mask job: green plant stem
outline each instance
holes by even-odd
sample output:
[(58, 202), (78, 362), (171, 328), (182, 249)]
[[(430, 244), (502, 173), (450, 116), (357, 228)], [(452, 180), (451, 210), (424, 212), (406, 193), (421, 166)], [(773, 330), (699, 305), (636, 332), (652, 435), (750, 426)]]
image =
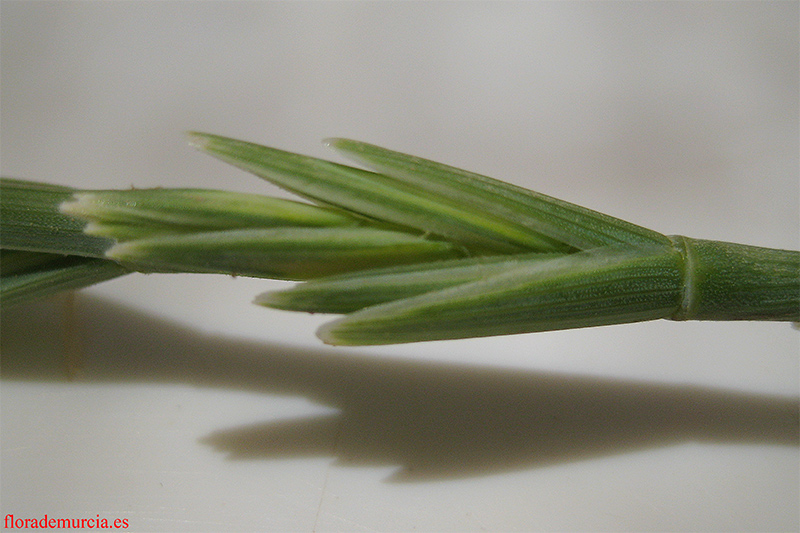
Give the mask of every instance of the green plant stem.
[(674, 241), (683, 261), (682, 266), (684, 272), (682, 304), (670, 318), (674, 320), (747, 320), (800, 321), (800, 252), (766, 248), (724, 242), (674, 237)]

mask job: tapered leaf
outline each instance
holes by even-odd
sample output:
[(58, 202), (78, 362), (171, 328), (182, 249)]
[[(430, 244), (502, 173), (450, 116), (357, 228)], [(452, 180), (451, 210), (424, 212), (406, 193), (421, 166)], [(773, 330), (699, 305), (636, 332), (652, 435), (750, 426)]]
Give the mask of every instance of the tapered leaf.
[(432, 194), (444, 195), (475, 211), (489, 212), (551, 239), (582, 249), (620, 243), (633, 244), (668, 244), (668, 239), (659, 233), (595, 211), (484, 176), (421, 158), (404, 154), (362, 142), (338, 138), (327, 140), (328, 145), (382, 174), (393, 177)]
[(340, 228), (292, 228), (232, 230), (183, 235), (172, 235), (135, 240), (117, 244), (107, 252), (107, 256), (141, 271), (172, 272), (205, 272), (279, 279), (300, 280), (352, 271), (399, 264), (439, 260), (456, 257), (462, 254), (460, 249), (447, 242), (430, 240), (404, 233), (363, 227), (344, 227)]
[(216, 230), (289, 226), (352, 226), (358, 224), (359, 220), (342, 212), (302, 203), (259, 195), (210, 190), (190, 189), (136, 189), (117, 191), (95, 191), (79, 192), (60, 206), (60, 212), (89, 221), (84, 231), (90, 235), (109, 237), (118, 240), (127, 240), (165, 234), (196, 233)]
[(615, 246), (578, 253), (547, 261), (534, 261), (482, 280), (362, 309), (323, 326), (317, 334), (325, 343), (346, 345), (386, 344), (488, 336), (626, 323), (670, 317), (680, 306), (683, 282), (683, 260), (672, 246)]
[(203, 151), (250, 172), (292, 192), (319, 203), (336, 206), (371, 218), (414, 228), (460, 242), (466, 245), (482, 247), (501, 252), (512, 252), (524, 250), (541, 251), (568, 251), (570, 247), (482, 208), (477, 209), (458, 199), (420, 188), (384, 175), (255, 144), (219, 136), (201, 133), (191, 133), (189, 137), (192, 144)]
[(522, 263), (533, 264), (537, 261), (546, 261), (562, 255), (534, 253), (520, 255), (467, 258), (365, 271), (311, 280), (287, 290), (267, 292), (257, 297), (254, 303), (278, 309), (316, 313), (348, 313), (367, 307), (475, 281), (518, 268)]

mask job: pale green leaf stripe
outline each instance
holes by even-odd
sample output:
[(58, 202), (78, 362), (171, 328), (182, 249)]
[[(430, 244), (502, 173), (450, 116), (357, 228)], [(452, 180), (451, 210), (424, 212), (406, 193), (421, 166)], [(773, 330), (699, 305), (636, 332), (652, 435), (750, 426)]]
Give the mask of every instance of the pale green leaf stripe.
[(333, 226), (356, 225), (359, 220), (342, 212), (298, 202), (258, 195), (212, 190), (188, 189), (136, 189), (120, 191), (89, 191), (76, 193), (72, 199), (62, 204), (60, 208), (61, 212), (88, 221), (85, 232), (90, 235), (109, 237), (119, 240), (125, 240), (165, 234), (188, 233), (228, 229), (285, 226)]
[(373, 270), (316, 279), (297, 285), (291, 289), (264, 293), (255, 298), (255, 304), (278, 309), (316, 313), (348, 313), (367, 307), (478, 280), (517, 268), (523, 263), (532, 264), (538, 261), (546, 261), (562, 255), (534, 253), (520, 255), (467, 258)]
[(71, 197), (75, 190), (66, 187), (4, 178), (0, 182), (0, 246), (5, 249), (14, 249), (57, 253), (95, 257), (103, 257), (105, 250), (111, 246), (112, 240), (86, 235), (83, 231), (84, 223), (59, 212), (59, 205)]
[(159, 272), (204, 272), (290, 280), (301, 280), (359, 270), (418, 262), (441, 260), (460, 256), (462, 252), (450, 243), (430, 240), (404, 233), (363, 227), (344, 228), (292, 228), (232, 230), (183, 235), (174, 235), (135, 240), (117, 244), (108, 251), (107, 256), (137, 270)]
[(12, 250), (0, 250), (0, 303), (5, 308), (22, 302), (49, 296), (62, 291), (78, 289), (115, 278), (131, 272), (112, 261), (87, 257), (71, 256)]
[(564, 329), (634, 322), (669, 317), (680, 305), (683, 276), (681, 257), (673, 247), (626, 247), (605, 248), (574, 254), (544, 262), (536, 261), (482, 280), (360, 310), (323, 326), (317, 334), (326, 343), (340, 345), (374, 345), (489, 336)]
[(431, 193), (383, 175), (318, 159), (229, 138), (201, 133), (189, 133), (190, 142), (199, 149), (267, 180), (296, 194), (322, 204), (336, 206), (368, 217), (417, 229), (470, 245), (475, 245), (502, 252), (513, 252), (522, 250), (541, 251), (568, 251), (569, 247), (529, 229), (446, 195)]
[(360, 163), (381, 173), (399, 179), (433, 193), (445, 195), (456, 201), (490, 212), (509, 221), (580, 249), (585, 249), (618, 243), (635, 244), (668, 244), (668, 239), (662, 234), (592, 210), (484, 176), (421, 158), (400, 153), (366, 143), (346, 139), (334, 138), (327, 141), (329, 145)]

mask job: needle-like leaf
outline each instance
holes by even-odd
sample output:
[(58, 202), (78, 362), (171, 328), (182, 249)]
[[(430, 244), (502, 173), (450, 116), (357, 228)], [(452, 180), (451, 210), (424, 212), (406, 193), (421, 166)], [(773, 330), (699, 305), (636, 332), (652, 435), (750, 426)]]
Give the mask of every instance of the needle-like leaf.
[(84, 230), (87, 234), (123, 240), (178, 233), (195, 233), (218, 230), (291, 226), (303, 227), (352, 226), (359, 224), (359, 220), (340, 211), (293, 201), (258, 195), (211, 190), (189, 189), (138, 189), (119, 191), (96, 191), (78, 192), (69, 200), (60, 205), (60, 212), (89, 221)]
[(367, 307), (475, 281), (518, 268), (522, 264), (534, 264), (538, 261), (548, 261), (563, 254), (529, 254), (466, 258), (364, 271), (316, 279), (295, 286), (288, 290), (263, 293), (254, 300), (256, 304), (278, 309), (316, 313), (348, 313)]
[(680, 305), (683, 276), (681, 256), (671, 246), (619, 246), (602, 248), (545, 261), (535, 260), (524, 262), (516, 268), (473, 282), (363, 309), (323, 326), (317, 334), (326, 343), (340, 345), (387, 344), (499, 335), (635, 322), (669, 317)]
[(582, 249), (621, 243), (630, 244), (668, 244), (668, 239), (662, 234), (592, 210), (484, 176), (421, 158), (397, 152), (362, 142), (339, 138), (327, 139), (327, 144), (357, 161), (381, 173), (417, 187), (429, 193), (444, 195), (458, 202), (466, 209), (489, 212), (551, 239)]
[(480, 207), (476, 208), (466, 202), (380, 174), (234, 139), (202, 133), (192, 133), (188, 135), (193, 145), (203, 151), (252, 173), (301, 196), (322, 204), (336, 206), (372, 218), (414, 228), (460, 242), (470, 247), (483, 247), (498, 252), (541, 251), (569, 251), (571, 247)]
[(181, 235), (170, 235), (129, 241), (115, 245), (106, 253), (107, 257), (143, 271), (168, 272), (204, 272), (290, 280), (300, 280), (359, 270), (399, 264), (440, 260), (463, 255), (461, 249), (447, 242), (431, 240), (405, 233), (365, 227), (342, 227), (338, 228), (293, 228), (233, 230)]
[(255, 195), (205, 190), (169, 189), (106, 191), (82, 191), (15, 180), (2, 180), (2, 248), (15, 249), (110, 259), (133, 270), (167, 272), (206, 272), (294, 280), (386, 266), (463, 257), (464, 249), (446, 241), (425, 238), (418, 234), (384, 229), (339, 210), (286, 200)]

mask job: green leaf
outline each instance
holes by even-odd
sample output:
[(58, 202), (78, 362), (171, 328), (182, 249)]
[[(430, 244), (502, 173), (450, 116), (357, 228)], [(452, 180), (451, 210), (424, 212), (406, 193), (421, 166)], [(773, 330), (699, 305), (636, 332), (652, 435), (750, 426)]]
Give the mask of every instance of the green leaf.
[(224, 161), (239, 167), (301, 196), (325, 205), (332, 205), (367, 217), (417, 229), (474, 247), (481, 247), (498, 252), (541, 251), (568, 251), (570, 247), (483, 208), (477, 209), (462, 201), (379, 174), (318, 159), (229, 138), (201, 133), (191, 133), (188, 138), (195, 147)]
[(427, 193), (445, 196), (474, 212), (488, 211), (513, 224), (523, 227), (545, 238), (564, 243), (579, 249), (585, 249), (614, 244), (669, 244), (667, 237), (659, 233), (589, 209), (484, 176), (421, 158), (393, 151), (366, 143), (346, 139), (334, 138), (327, 141), (328, 145), (376, 171), (419, 188)]
[(365, 271), (316, 279), (297, 285), (291, 289), (264, 293), (256, 298), (255, 304), (278, 309), (316, 313), (348, 313), (367, 307), (479, 280), (517, 268), (523, 263), (549, 260), (562, 255), (534, 253), (518, 255), (466, 258)]
[(206, 232), (216, 230), (289, 226), (352, 226), (358, 224), (359, 220), (342, 212), (303, 203), (258, 195), (211, 190), (189, 189), (137, 189), (118, 191), (93, 191), (79, 192), (60, 206), (61, 212), (88, 221), (85, 232), (90, 235), (100, 236), (123, 240), (169, 234)]
[(141, 271), (167, 272), (205, 272), (279, 279), (298, 280), (385, 266), (446, 259), (463, 255), (461, 249), (446, 242), (429, 240), (405, 233), (364, 227), (344, 227), (340, 228), (293, 228), (233, 230), (181, 235), (173, 235), (136, 240), (118, 244), (108, 251), (106, 256)]
[(486, 279), (362, 309), (323, 326), (317, 334), (326, 343), (340, 345), (388, 344), (512, 334), (634, 322), (670, 317), (680, 305), (683, 282), (683, 259), (672, 246), (614, 246), (574, 254), (546, 261), (535, 260), (524, 262), (515, 269), (491, 276)]

